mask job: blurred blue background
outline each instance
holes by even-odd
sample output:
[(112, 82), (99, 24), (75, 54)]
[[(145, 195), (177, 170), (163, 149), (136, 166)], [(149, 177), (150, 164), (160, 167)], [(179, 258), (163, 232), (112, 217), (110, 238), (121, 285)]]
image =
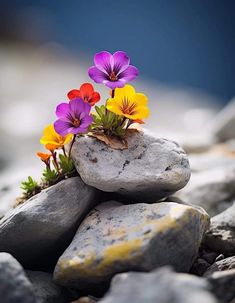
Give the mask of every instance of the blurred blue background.
[(221, 103), (227, 103), (235, 94), (235, 62), (234, 58), (235, 48), (235, 1), (231, 0), (154, 0), (139, 1), (123, 0), (115, 1), (101, 0), (97, 1), (85, 0), (69, 1), (49, 0), (41, 1), (37, 0), (5, 1), (1, 0), (0, 36), (1, 40), (12, 40), (28, 42), (35, 45), (45, 43), (57, 43), (64, 46), (75, 55), (82, 54), (92, 57), (95, 52), (103, 50), (115, 51), (121, 49), (131, 55), (132, 61), (141, 71), (141, 75), (146, 78), (156, 80), (163, 84), (187, 86), (202, 90), (219, 99)]

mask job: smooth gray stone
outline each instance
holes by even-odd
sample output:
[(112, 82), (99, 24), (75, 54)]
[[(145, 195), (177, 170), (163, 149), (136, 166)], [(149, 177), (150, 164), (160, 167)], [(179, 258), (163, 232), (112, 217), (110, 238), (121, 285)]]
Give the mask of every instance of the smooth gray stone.
[(190, 169), (187, 156), (181, 147), (176, 143), (166, 139), (153, 137), (145, 132), (137, 132), (127, 136), (128, 145), (128, 149), (122, 150), (116, 150), (107, 146), (106, 144), (94, 138), (87, 136), (77, 138), (72, 151), (72, 155), (77, 171), (85, 183), (106, 192), (115, 192), (132, 198), (139, 202), (153, 203), (171, 194), (184, 187), (187, 183), (190, 177)]
[(214, 293), (221, 303), (228, 303), (233, 299), (235, 298), (235, 269), (230, 269), (232, 270), (219, 271), (213, 272), (209, 277), (208, 275), (207, 279), (210, 283), (212, 286), (212, 292)]
[(64, 288), (54, 283), (52, 274), (44, 272), (36, 271), (26, 271), (26, 273), (29, 279), (33, 286), (33, 290), (36, 297), (38, 303), (67, 303), (70, 301), (71, 297), (68, 291)]
[(232, 139), (235, 139), (235, 131), (234, 133), (235, 125), (235, 99), (232, 99), (230, 103), (224, 108), (222, 110), (215, 118), (212, 122), (211, 125), (211, 129), (214, 134), (220, 141), (224, 141)]
[(190, 181), (186, 187), (180, 191), (176, 193), (176, 196), (184, 201), (184, 202), (195, 205), (198, 205), (204, 208), (210, 215), (214, 215), (222, 211), (226, 208), (231, 205), (231, 201), (235, 198), (235, 161), (232, 165), (228, 166), (220, 167), (213, 169), (192, 174)]
[(117, 273), (133, 270), (142, 271), (149, 271), (163, 265), (171, 265), (179, 271), (188, 271), (197, 255), (202, 238), (209, 225), (209, 217), (203, 209), (195, 208), (171, 202), (166, 202), (151, 204), (147, 204), (141, 203), (137, 204), (123, 205), (117, 202), (111, 201), (99, 205), (91, 211), (79, 227), (77, 232), (71, 244), (59, 259), (54, 272), (54, 278), (56, 282), (62, 285), (79, 289), (84, 289), (91, 288), (91, 284), (95, 287), (110, 280)]
[(32, 263), (39, 263), (39, 259), (46, 262), (51, 255), (56, 258), (56, 255), (67, 247), (75, 233), (81, 221), (95, 204), (98, 196), (97, 190), (88, 186), (78, 177), (74, 177), (62, 181), (44, 190), (10, 212), (0, 220), (0, 251), (9, 252), (18, 260), (27, 267), (31, 268)]
[(233, 205), (229, 208), (223, 212), (217, 215), (211, 219), (211, 225), (209, 230), (206, 235), (205, 240), (205, 244), (211, 249), (223, 254), (228, 255), (235, 255), (235, 203), (233, 203)]
[(25, 273), (23, 269), (16, 259), (13, 258), (10, 254), (6, 253), (0, 253), (0, 303), (38, 303), (34, 294), (33, 287)]
[(215, 297), (208, 291), (210, 287), (206, 280), (192, 275), (172, 272), (169, 268), (164, 267), (150, 273), (140, 273), (132, 272), (119, 274), (113, 278), (111, 288), (104, 298), (99, 301), (101, 303), (125, 303), (129, 302), (142, 303), (210, 303), (216, 303), (217, 301)]

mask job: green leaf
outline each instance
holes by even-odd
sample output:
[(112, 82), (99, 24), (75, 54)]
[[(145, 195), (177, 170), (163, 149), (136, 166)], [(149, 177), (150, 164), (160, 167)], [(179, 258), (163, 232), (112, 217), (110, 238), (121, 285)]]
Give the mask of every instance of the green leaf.
[(59, 163), (61, 170), (62, 168), (62, 173), (64, 173), (64, 174), (72, 172), (74, 169), (74, 164), (72, 159), (67, 157), (67, 156), (60, 154), (59, 157), (60, 161)]
[(51, 183), (55, 181), (57, 179), (58, 175), (58, 174), (55, 170), (51, 170), (51, 169), (47, 167), (43, 172), (43, 179), (42, 177), (43, 181), (45, 181)]
[(102, 119), (104, 114), (102, 110), (102, 107), (95, 106), (95, 109), (100, 118)]
[(22, 189), (25, 196), (30, 196), (34, 194), (35, 194), (40, 191), (40, 187), (36, 181), (30, 176), (27, 177), (29, 178), (25, 181), (21, 182), (21, 189)]

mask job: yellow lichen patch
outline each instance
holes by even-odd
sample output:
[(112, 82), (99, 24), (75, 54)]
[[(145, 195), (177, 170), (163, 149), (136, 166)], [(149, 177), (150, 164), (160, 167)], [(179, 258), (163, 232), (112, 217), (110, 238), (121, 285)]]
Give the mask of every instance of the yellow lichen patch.
[(133, 239), (135, 240), (123, 241), (122, 243), (118, 243), (108, 247), (104, 250), (103, 259), (102, 263), (99, 265), (103, 268), (113, 263), (113, 262), (125, 259), (125, 260), (133, 258), (133, 254), (137, 253), (140, 249), (142, 243), (142, 239)]
[(103, 277), (104, 273), (109, 274), (109, 269), (115, 261), (128, 260), (132, 259), (134, 254), (140, 252), (141, 243), (142, 243), (141, 239), (135, 239), (112, 245), (108, 247), (104, 250), (103, 255), (100, 259), (100, 262), (98, 262), (98, 256), (94, 254), (90, 254), (83, 259), (76, 257), (70, 260), (60, 260), (58, 266), (59, 264), (59, 271), (57, 272), (57, 276), (63, 276), (63, 278), (69, 277), (72, 273), (76, 275), (76, 272), (80, 276), (87, 277), (91, 276), (92, 277), (101, 275)]

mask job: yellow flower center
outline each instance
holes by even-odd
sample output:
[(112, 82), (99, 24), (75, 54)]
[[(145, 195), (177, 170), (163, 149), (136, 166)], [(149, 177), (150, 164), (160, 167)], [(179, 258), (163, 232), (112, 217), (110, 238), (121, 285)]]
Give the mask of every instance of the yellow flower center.
[(117, 76), (115, 75), (114, 71), (112, 71), (109, 77), (111, 81), (116, 81), (117, 80)]
[(79, 126), (81, 122), (80, 120), (76, 118), (76, 119), (73, 120), (73, 124), (75, 127), (79, 127)]

